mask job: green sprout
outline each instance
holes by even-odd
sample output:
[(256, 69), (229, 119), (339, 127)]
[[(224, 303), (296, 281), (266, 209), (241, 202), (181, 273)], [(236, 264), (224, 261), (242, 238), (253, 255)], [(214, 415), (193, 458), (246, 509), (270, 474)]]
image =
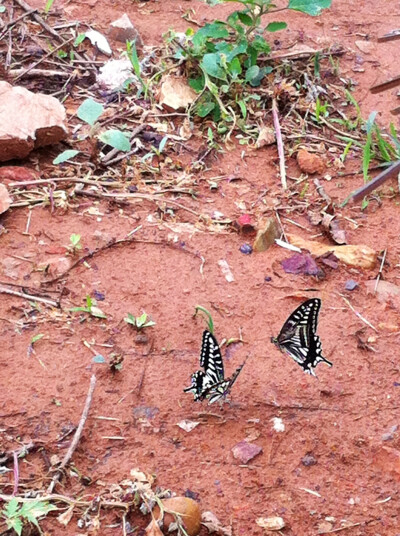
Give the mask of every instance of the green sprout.
[(127, 317), (123, 319), (125, 322), (131, 325), (137, 329), (139, 331), (146, 328), (156, 325), (155, 321), (149, 320), (148, 319), (148, 315), (144, 312), (143, 314), (137, 317), (136, 317), (130, 313), (127, 313)]

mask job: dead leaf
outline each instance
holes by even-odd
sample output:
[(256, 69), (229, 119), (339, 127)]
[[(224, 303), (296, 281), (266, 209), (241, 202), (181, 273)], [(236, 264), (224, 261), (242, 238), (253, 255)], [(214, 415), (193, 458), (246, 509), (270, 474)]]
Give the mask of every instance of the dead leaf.
[(337, 269), (339, 265), (338, 260), (338, 259), (332, 252), (328, 252), (321, 256), (316, 258), (316, 260), (333, 269)]
[(163, 536), (163, 534), (156, 520), (154, 518), (145, 529), (145, 532), (146, 536)]
[(57, 517), (57, 521), (61, 524), (65, 526), (67, 526), (71, 519), (73, 515), (74, 505), (71, 505), (66, 511), (62, 513)]
[(282, 269), (287, 273), (299, 274), (308, 275), (321, 276), (323, 273), (311, 255), (307, 253), (295, 253), (294, 255), (288, 258), (281, 261)]
[(355, 40), (355, 45), (365, 54), (370, 54), (375, 48), (374, 42), (362, 40), (357, 40), (356, 42)]
[(186, 116), (185, 118), (181, 127), (180, 126), (179, 135), (185, 140), (189, 140), (192, 136), (193, 133), (190, 121)]
[(193, 103), (197, 96), (196, 92), (189, 86), (186, 79), (167, 75), (162, 79), (159, 100), (160, 104), (166, 108), (173, 111), (184, 110), (189, 105)]
[(334, 215), (323, 213), (322, 224), (328, 234), (336, 244), (342, 245), (347, 243), (346, 235), (344, 230), (340, 229), (340, 225), (335, 216)]
[(375, 265), (377, 256), (375, 251), (371, 248), (365, 245), (339, 245), (335, 246), (331, 245), (327, 245), (322, 243), (304, 239), (296, 235), (289, 235), (288, 233), (287, 237), (290, 243), (302, 249), (306, 249), (316, 256), (321, 256), (328, 252), (333, 252), (338, 259), (349, 265), (367, 269), (372, 269)]
[(268, 518), (260, 518), (256, 519), (256, 524), (261, 527), (267, 530), (272, 531), (277, 531), (282, 529), (285, 527), (285, 523), (283, 519), (280, 517), (270, 517)]
[[(201, 514), (199, 504), (193, 499), (186, 497), (174, 497), (162, 500), (162, 505), (164, 510), (164, 514), (162, 518), (163, 522), (163, 528), (170, 533), (177, 524), (177, 514), (179, 515), (180, 521), (183, 525), (188, 536), (196, 536), (200, 532), (201, 524)], [(161, 516), (160, 506), (156, 505), (153, 511), (154, 517), (159, 520)]]
[(274, 144), (276, 140), (276, 137), (275, 132), (273, 128), (266, 126), (264, 126), (260, 129), (258, 137), (256, 141), (255, 146), (257, 149)]
[(211, 533), (216, 532), (225, 536), (232, 536), (232, 526), (224, 527), (215, 515), (215, 514), (210, 511), (202, 512), (202, 523)]
[(218, 261), (218, 265), (219, 265), (223, 274), (228, 282), (232, 282), (235, 281), (233, 274), (226, 260), (222, 259)]

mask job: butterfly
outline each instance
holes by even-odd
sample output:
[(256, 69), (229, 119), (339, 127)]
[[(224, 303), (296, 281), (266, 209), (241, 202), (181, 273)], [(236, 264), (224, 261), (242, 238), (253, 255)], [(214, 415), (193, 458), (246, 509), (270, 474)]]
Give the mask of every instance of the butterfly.
[(332, 367), (332, 363), (323, 357), (320, 339), (316, 333), (318, 321), (318, 316), (322, 301), (318, 298), (313, 298), (302, 303), (289, 317), (284, 324), (277, 338), (272, 336), (271, 340), (280, 350), (285, 352), (291, 357), (303, 368), (304, 372), (315, 376), (314, 369), (321, 361)]
[(191, 374), (191, 386), (184, 389), (184, 392), (193, 392), (195, 401), (209, 400), (209, 404), (226, 397), (237, 378), (244, 364), (241, 365), (230, 378), (225, 379), (224, 374), (224, 370), (222, 357), (219, 345), (214, 335), (206, 329), (203, 333), (200, 357), (200, 365), (205, 371), (199, 370)]

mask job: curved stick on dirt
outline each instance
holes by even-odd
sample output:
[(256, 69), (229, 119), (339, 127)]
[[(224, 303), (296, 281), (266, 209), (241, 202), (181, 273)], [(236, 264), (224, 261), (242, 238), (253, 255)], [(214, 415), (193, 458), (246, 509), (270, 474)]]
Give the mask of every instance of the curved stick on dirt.
[(280, 125), (279, 120), (277, 104), (275, 99), (273, 99), (272, 108), (272, 112), (277, 144), (279, 158), (280, 170), (281, 181), (283, 190), (287, 189), (285, 162), (284, 149)]
[(56, 484), (60, 478), (63, 470), (70, 460), (77, 446), (81, 436), (89, 411), (96, 382), (96, 376), (92, 375), (88, 392), (83, 412), (77, 429), (74, 436), (71, 444), (68, 450), (50, 484), (47, 490), (47, 493), (52, 493), (54, 488)]
[(400, 173), (400, 160), (395, 162), (389, 167), (380, 173), (373, 179), (369, 182), (353, 192), (346, 200), (341, 206), (344, 206), (345, 202), (351, 199), (354, 203), (362, 199), (385, 182), (390, 178), (397, 173)]

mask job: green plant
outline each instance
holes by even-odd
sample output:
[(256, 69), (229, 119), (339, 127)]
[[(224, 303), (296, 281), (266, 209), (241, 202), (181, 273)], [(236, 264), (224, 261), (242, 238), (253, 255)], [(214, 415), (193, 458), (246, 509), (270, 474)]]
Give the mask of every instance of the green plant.
[[(225, 21), (217, 20), (205, 25), (195, 33), (191, 29), (187, 30), (184, 41), (178, 39), (178, 34), (170, 33), (168, 41), (176, 46), (175, 58), (185, 63), (190, 86), (200, 94), (193, 108), (198, 116), (205, 117), (211, 113), (214, 121), (224, 120), (235, 123), (237, 107), (245, 117), (244, 91), (247, 86), (258, 87), (265, 76), (272, 71), (272, 67), (264, 63), (270, 51), (270, 45), (264, 37), (265, 33), (283, 30), (288, 26), (285, 22), (275, 21), (271, 22), (264, 27), (262, 20), (263, 15), (283, 10), (273, 10), (274, 6), (272, 0), (209, 0), (209, 4), (213, 5), (237, 1), (244, 9), (235, 11), (229, 15)], [(313, 15), (319, 14), (321, 10), (331, 5), (331, 0), (290, 0), (286, 8), (300, 11)]]
[(81, 235), (79, 234), (71, 234), (70, 239), (70, 243), (68, 247), (67, 246), (68, 251), (74, 255), (80, 250), (82, 249), (81, 239)]
[(137, 52), (135, 40), (131, 41), (126, 41), (126, 52), (125, 54), (131, 63), (133, 69), (135, 74), (141, 85), (141, 91), (139, 91), (138, 95), (139, 97), (141, 92), (144, 92), (146, 99), (149, 90), (149, 86), (144, 80), (142, 76), (141, 68)]
[(18, 536), (21, 536), (24, 525), (31, 523), (36, 526), (39, 532), (42, 534), (39, 524), (39, 519), (47, 515), (48, 513), (58, 509), (53, 505), (49, 504), (47, 501), (43, 501), (39, 499), (33, 499), (21, 504), (18, 498), (14, 497), (9, 501), (5, 507), (0, 513), (0, 515), (6, 524), (8, 529), (16, 532)]
[(204, 314), (207, 320), (206, 319), (207, 323), (208, 329), (212, 334), (214, 331), (214, 325), (211, 313), (205, 308), (203, 306), (197, 305), (195, 308), (195, 312), (194, 316), (195, 316), (200, 312)]
[[(98, 121), (100, 117), (104, 112), (104, 108), (102, 104), (88, 97), (80, 106), (77, 111), (77, 117), (91, 127), (88, 134), (89, 139), (95, 141), (96, 138), (106, 145), (123, 152), (127, 152), (131, 150), (131, 144), (129, 138), (122, 130), (112, 129), (100, 132), (100, 125)], [(71, 150), (66, 150), (61, 153), (53, 160), (53, 164), (60, 164), (75, 157), (81, 151)]]
[(328, 103), (322, 104), (319, 97), (317, 97), (315, 105), (315, 116), (317, 123), (321, 123), (321, 118), (325, 118), (329, 116), (329, 114), (328, 110), (329, 104)]
[(82, 312), (87, 313), (94, 317), (99, 318), (103, 318), (103, 319), (107, 318), (103, 311), (98, 307), (97, 308), (97, 304), (96, 300), (87, 295), (86, 298), (86, 306), (76, 307), (69, 309), (72, 312)]
[(137, 317), (136, 317), (130, 313), (127, 313), (127, 317), (123, 319), (125, 322), (131, 325), (137, 329), (139, 331), (146, 328), (156, 325), (155, 321), (149, 320), (148, 319), (148, 315), (144, 312), (143, 314)]

